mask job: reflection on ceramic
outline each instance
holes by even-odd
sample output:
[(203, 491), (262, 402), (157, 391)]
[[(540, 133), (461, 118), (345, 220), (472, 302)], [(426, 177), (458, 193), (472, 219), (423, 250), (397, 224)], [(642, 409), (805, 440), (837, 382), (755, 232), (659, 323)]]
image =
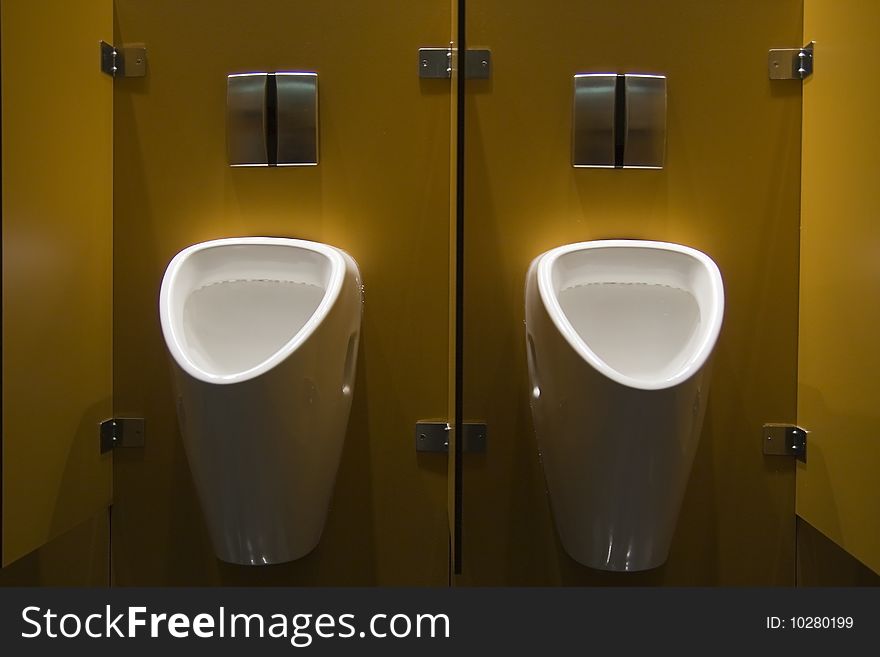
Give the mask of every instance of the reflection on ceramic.
[(301, 558), (318, 544), (324, 525), (342, 449), (351, 404), (362, 309), (361, 283), (357, 264), (347, 253), (327, 245), (302, 240), (258, 237), (214, 240), (188, 247), (172, 258), (163, 278), (160, 296), (160, 323), (170, 355), (178, 402), (179, 421), (188, 460), (218, 558), (236, 564), (272, 564)]
[(629, 240), (605, 240), (566, 245), (544, 253), (530, 263), (525, 294), (528, 369), (533, 420), (555, 522), (564, 548), (579, 563), (603, 570), (632, 571), (657, 567), (666, 560), (701, 430), (708, 392), (710, 360), (722, 324), (724, 293), (719, 269), (707, 255), (693, 249), (670, 243)]

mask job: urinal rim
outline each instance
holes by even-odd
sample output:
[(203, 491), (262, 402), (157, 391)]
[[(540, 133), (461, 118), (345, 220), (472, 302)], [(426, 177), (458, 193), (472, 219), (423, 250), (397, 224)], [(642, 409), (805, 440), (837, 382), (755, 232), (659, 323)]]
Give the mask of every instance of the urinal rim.
[[(160, 292), (160, 322), (166, 344), (175, 362), (188, 374), (196, 379), (207, 383), (225, 385), (240, 383), (257, 378), (277, 366), (300, 347), (315, 331), (335, 304), (341, 293), (346, 271), (346, 253), (340, 249), (324, 243), (293, 238), (267, 237), (234, 237), (211, 240), (194, 244), (178, 252), (169, 263), (163, 276)], [(324, 295), (312, 315), (292, 338), (268, 358), (251, 368), (230, 374), (217, 374), (204, 370), (188, 358), (172, 321), (174, 311), (172, 291), (176, 279), (185, 261), (199, 251), (220, 247), (240, 245), (270, 245), (306, 249), (327, 257), (331, 265), (331, 272)]]
[[(697, 249), (676, 243), (650, 240), (615, 239), (586, 241), (564, 245), (550, 250), (538, 256), (535, 260), (538, 290), (542, 302), (558, 331), (581, 358), (606, 377), (626, 387), (644, 390), (659, 390), (673, 387), (687, 380), (701, 370), (713, 352), (721, 329), (725, 302), (723, 282), (719, 268), (712, 258)], [(711, 319), (699, 345), (694, 350), (694, 356), (672, 377), (654, 380), (639, 379), (626, 375), (611, 367), (589, 348), (565, 315), (555, 292), (552, 277), (554, 264), (563, 255), (582, 250), (622, 247), (650, 249), (675, 252), (690, 256), (699, 262), (708, 274), (712, 292), (713, 306), (709, 308)]]

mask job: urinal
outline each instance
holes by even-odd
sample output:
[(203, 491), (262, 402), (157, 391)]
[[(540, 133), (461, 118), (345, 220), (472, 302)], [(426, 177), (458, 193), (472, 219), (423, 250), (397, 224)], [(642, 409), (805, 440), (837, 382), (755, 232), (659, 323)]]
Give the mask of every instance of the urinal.
[(528, 271), (525, 295), (526, 337), (532, 416), (551, 507), (561, 543), (571, 557), (585, 566), (612, 571), (637, 571), (657, 567), (666, 561), (699, 438), (707, 399), (711, 356), (722, 325), (724, 294), (720, 270), (708, 256), (692, 248), (670, 243), (630, 240), (603, 240), (561, 246), (536, 257)]
[(204, 242), (184, 249), (171, 260), (160, 285), (160, 324), (171, 357), (181, 435), (216, 554), (222, 561), (248, 565), (274, 564), (302, 558), (318, 544), (325, 523), (345, 435), (351, 405), (362, 310), (362, 291), (357, 263), (345, 252), (324, 244), (294, 239), (251, 237)]

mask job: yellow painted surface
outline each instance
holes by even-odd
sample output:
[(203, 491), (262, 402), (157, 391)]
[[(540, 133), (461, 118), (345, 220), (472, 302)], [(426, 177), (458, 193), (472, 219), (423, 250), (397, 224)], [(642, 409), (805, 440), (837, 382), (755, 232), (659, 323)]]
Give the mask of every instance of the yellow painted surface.
[(109, 512), (105, 510), (89, 519), (4, 568), (0, 572), (0, 586), (50, 586), (109, 587), (109, 559), (110, 543)]
[[(147, 428), (147, 448), (116, 455), (113, 531), (114, 576), (116, 584), (446, 585), (448, 552), (446, 461), (444, 454), (415, 454), (414, 425), (418, 419), (444, 417), (447, 405), (448, 224), (449, 210), (449, 83), (445, 80), (419, 81), (416, 54), (419, 46), (448, 43), (450, 20), (448, 0), (355, 2), (202, 0), (194, 2), (117, 0), (117, 42), (148, 44), (148, 76), (117, 82), (115, 92), (115, 360), (114, 397), (116, 413), (144, 415)], [(213, 557), (177, 428), (168, 360), (159, 325), (157, 300), (164, 267), (177, 251), (197, 241), (236, 235), (282, 235), (318, 240), (343, 248), (359, 262), (366, 290), (362, 337), (351, 418), (326, 529), (317, 551), (293, 564), (256, 568), (224, 566)], [(319, 79), (320, 165), (306, 168), (232, 169), (225, 165), (225, 76), (233, 71), (317, 71)]]
[(797, 466), (797, 514), (876, 572), (880, 573), (880, 448), (877, 426), (880, 422), (880, 346), (877, 341), (880, 312), (880, 196), (876, 190), (880, 165), (880, 125), (877, 120), (880, 89), (864, 76), (858, 63), (873, 58), (880, 19), (880, 3), (851, 0), (806, 0), (804, 37), (816, 41), (815, 74), (804, 83), (799, 367), (798, 372), (798, 420), (809, 432), (807, 462)]
[[(487, 454), (466, 456), (462, 584), (565, 584), (792, 585), (794, 572), (794, 467), (790, 460), (762, 456), (761, 427), (765, 421), (793, 421), (796, 410), (798, 230), (801, 89), (798, 83), (770, 82), (766, 71), (767, 49), (801, 44), (803, 4), (798, 0), (770, 2), (733, 0), (651, 2), (623, 0), (614, 3), (510, 0), (473, 0), (468, 3), (468, 44), (492, 47), (492, 80), (473, 83), (467, 111), (467, 235), (465, 377), (466, 416), (489, 422)], [(640, 575), (602, 574), (575, 564), (559, 546), (546, 497), (528, 404), (523, 319), (523, 286), (528, 263), (541, 252), (564, 243), (601, 238), (637, 238), (674, 241), (703, 250), (719, 264), (726, 287), (726, 316), (717, 347), (705, 426), (667, 565)], [(661, 171), (574, 170), (570, 165), (572, 75), (584, 72), (642, 72), (668, 75), (668, 142), (666, 168)]]
[(108, 0), (2, 0), (2, 18), (2, 357), (2, 562), (5, 566), (105, 509), (111, 498), (112, 456), (98, 453), (98, 422), (111, 416), (112, 122), (112, 80), (100, 72), (98, 41), (112, 39), (112, 2)]

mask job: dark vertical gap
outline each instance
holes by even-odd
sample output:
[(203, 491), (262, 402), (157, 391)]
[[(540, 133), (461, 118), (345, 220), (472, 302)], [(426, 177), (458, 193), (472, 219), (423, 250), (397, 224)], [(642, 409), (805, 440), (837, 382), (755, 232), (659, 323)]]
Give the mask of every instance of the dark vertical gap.
[(624, 160), (626, 129), (626, 103), (625, 76), (621, 74), (616, 75), (615, 94), (614, 137), (615, 160), (614, 164), (615, 168), (620, 169), (624, 167)]
[[(107, 588), (112, 588), (113, 584), (113, 544), (112, 521), (112, 504), (107, 508), (108, 528), (108, 553), (107, 558), (108, 562), (107, 581)], [(115, 467), (114, 469), (114, 475), (115, 473)]]
[[(2, 394), (4, 384), (2, 376), (3, 367), (2, 352), (2, 348), (0, 348), (0, 510), (4, 509), (3, 490), (3, 442), (5, 438), (2, 431), (3, 415), (3, 405), (2, 401), (6, 396)], [(2, 289), (3, 276), (2, 275), (2, 227), (3, 223), (2, 208), (3, 191), (2, 186), (2, 157), (0, 157), (0, 289)], [(5, 544), (3, 540), (3, 526), (2, 517), (0, 517), (0, 567), (2, 567), (3, 559), (3, 545)], [(2, 304), (0, 304), (0, 346), (2, 346), (2, 331), (3, 323)], [(0, 78), (0, 126), (2, 126), (2, 78)], [(0, 136), (0, 153), (2, 153), (2, 136)], [(2, 56), (0, 56), (0, 70), (2, 70)], [(2, 52), (2, 47), (0, 47), (0, 52)], [(2, 135), (2, 130), (0, 130), (0, 135)]]
[(463, 488), (462, 471), (463, 422), (464, 314), (464, 267), (465, 149), (466, 13), (466, 0), (458, 0), (457, 10), (458, 16), (457, 32), (458, 68), (456, 95), (457, 117), (456, 134), (457, 138), (456, 151), (456, 279), (455, 302), (456, 311), (455, 334), (455, 382), (454, 427), (455, 431), (454, 450), (454, 555), (453, 574), (462, 574), (462, 494)]
[(278, 146), (277, 139), (277, 92), (276, 77), (274, 73), (270, 73), (267, 77), (265, 105), (267, 162), (269, 166), (277, 166), (277, 150)]
[(453, 548), (451, 536), (449, 536), (448, 544), (448, 548), (447, 573), (447, 586), (452, 588), (453, 584), (453, 567), (452, 558)]

